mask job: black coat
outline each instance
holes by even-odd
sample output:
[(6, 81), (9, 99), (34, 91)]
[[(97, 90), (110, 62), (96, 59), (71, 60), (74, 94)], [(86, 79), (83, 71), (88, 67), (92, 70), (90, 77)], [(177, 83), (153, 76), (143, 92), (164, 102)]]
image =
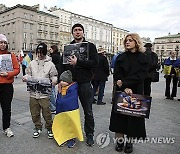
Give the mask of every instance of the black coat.
[[(60, 77), (61, 73), (67, 70), (70, 70), (72, 72), (73, 80), (74, 82), (83, 83), (90, 82), (92, 80), (93, 74), (93, 68), (97, 66), (98, 62), (98, 58), (96, 46), (92, 43), (88, 42), (89, 44), (89, 60), (83, 60), (85, 61), (77, 59), (77, 64), (74, 66), (67, 64), (63, 64), (63, 56), (62, 56), (60, 65), (58, 73), (58, 81), (59, 79), (59, 75)], [(75, 43), (75, 41), (72, 41), (71, 44)], [(83, 42), (87, 42), (84, 38)]]
[[(122, 80), (123, 85), (119, 88), (120, 87), (116, 86), (116, 90), (119, 90), (124, 91), (125, 88), (131, 88), (133, 92), (134, 93), (139, 94), (143, 94), (143, 85), (146, 74), (147, 74), (149, 59), (147, 55), (143, 53), (137, 52), (133, 53), (129, 52), (126, 52), (118, 56), (115, 64), (114, 77), (115, 82), (117, 82), (117, 80)], [(138, 137), (138, 138), (142, 137), (146, 137), (145, 123), (145, 119), (143, 118), (136, 117), (125, 115), (119, 113), (115, 113), (114, 111), (115, 109), (115, 105), (113, 104), (110, 121), (110, 125), (109, 129), (114, 132), (126, 134), (129, 137)]]
[(149, 67), (148, 72), (146, 78), (152, 78), (154, 74), (154, 73), (158, 68), (158, 57), (156, 53), (151, 51), (151, 49), (150, 49), (145, 52), (149, 57)]
[(52, 61), (54, 64), (57, 70), (58, 70), (60, 65), (61, 59), (60, 53), (58, 52), (54, 52), (49, 55), (52, 57)]
[(93, 71), (94, 75), (93, 80), (100, 81), (107, 81), (108, 79), (109, 73), (110, 75), (109, 70), (109, 64), (107, 58), (101, 53), (99, 53), (98, 56), (98, 63), (97, 67), (93, 69)]

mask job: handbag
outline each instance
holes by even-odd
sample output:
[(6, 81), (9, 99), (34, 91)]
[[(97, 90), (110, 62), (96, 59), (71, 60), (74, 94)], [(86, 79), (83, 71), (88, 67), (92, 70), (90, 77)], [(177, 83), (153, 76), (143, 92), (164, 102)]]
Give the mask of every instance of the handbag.
[(151, 82), (159, 82), (159, 72), (157, 71), (156, 70), (153, 74)]

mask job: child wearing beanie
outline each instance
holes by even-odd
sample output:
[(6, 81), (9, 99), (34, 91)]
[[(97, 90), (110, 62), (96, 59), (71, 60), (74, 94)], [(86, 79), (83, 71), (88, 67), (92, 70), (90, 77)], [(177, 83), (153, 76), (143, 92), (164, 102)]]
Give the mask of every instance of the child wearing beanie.
[(64, 145), (66, 142), (68, 148), (73, 148), (76, 143), (75, 140), (75, 138), (77, 138), (81, 141), (83, 141), (83, 137), (81, 125), (80, 115), (78, 102), (77, 83), (73, 82), (72, 79), (72, 75), (71, 71), (67, 70), (68, 71), (64, 71), (60, 76), (60, 87), (59, 92), (57, 96), (56, 105), (56, 115), (55, 115), (52, 128), (55, 140), (56, 140), (59, 145)]

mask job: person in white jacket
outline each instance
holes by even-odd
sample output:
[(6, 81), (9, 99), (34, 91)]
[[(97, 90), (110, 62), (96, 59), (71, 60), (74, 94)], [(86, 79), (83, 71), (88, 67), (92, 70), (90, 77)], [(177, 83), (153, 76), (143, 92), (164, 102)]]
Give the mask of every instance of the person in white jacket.
[(42, 114), (45, 121), (45, 127), (47, 130), (49, 140), (53, 138), (52, 127), (52, 117), (50, 107), (49, 96), (51, 93), (51, 89), (52, 85), (55, 85), (57, 81), (57, 74), (58, 74), (54, 64), (51, 61), (50, 57), (47, 56), (47, 46), (45, 43), (41, 43), (37, 46), (36, 50), (36, 54), (37, 58), (35, 60), (31, 61), (27, 69), (26, 70), (26, 75), (22, 77), (24, 78), (22, 80), (27, 82), (27, 89), (30, 93), (30, 101), (29, 103), (32, 120), (35, 125), (33, 136), (34, 138), (38, 138), (42, 130), (41, 116), (40, 115), (41, 110), (42, 110)]

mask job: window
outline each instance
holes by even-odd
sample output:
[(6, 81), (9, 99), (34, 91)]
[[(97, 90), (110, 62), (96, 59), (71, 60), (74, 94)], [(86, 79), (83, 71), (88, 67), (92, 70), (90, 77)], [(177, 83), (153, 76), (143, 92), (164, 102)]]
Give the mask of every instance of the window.
[(24, 13), (24, 18), (27, 19), (27, 13)]
[(25, 21), (23, 26), (25, 30), (27, 27), (27, 23)]
[(39, 23), (39, 28), (41, 31), (41, 25)]
[(27, 33), (25, 31), (23, 34), (24, 39), (28, 38), (27, 37)]
[(30, 43), (30, 50), (33, 50), (33, 43)]
[(30, 33), (30, 39), (33, 40), (33, 33)]
[(30, 30), (34, 29), (33, 28), (33, 24), (31, 22), (30, 24)]
[(31, 21), (33, 19), (33, 15), (31, 13), (30, 17)]
[(23, 46), (23, 50), (26, 50), (27, 49), (27, 45), (24, 41)]
[(14, 40), (15, 38), (15, 32), (13, 32), (12, 37)]

